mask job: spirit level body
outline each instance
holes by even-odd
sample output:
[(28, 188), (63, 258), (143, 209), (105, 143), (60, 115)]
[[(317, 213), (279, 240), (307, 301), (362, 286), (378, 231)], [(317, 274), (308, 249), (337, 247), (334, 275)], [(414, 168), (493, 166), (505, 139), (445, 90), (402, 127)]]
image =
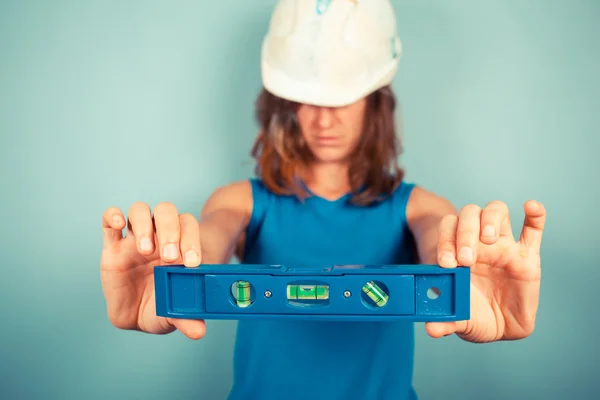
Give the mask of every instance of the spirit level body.
[(448, 269), (435, 265), (345, 265), (310, 267), (298, 267), (282, 265), (214, 264), (191, 268), (180, 265), (172, 266), (156, 266), (154, 272), (157, 316), (187, 319), (223, 319), (228, 320), (253, 319), (283, 319), (349, 321), (379, 321), (408, 320), (416, 322), (469, 320), (470, 316), (470, 269), (465, 267)]

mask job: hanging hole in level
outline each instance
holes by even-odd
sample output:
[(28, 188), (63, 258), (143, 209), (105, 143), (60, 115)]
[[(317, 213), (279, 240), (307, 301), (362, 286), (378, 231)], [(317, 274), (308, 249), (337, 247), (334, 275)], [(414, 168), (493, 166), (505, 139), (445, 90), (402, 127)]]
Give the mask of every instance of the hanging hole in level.
[(430, 288), (429, 288), (427, 292), (427, 297), (430, 299), (434, 300), (438, 298), (441, 294), (441, 292), (438, 288), (434, 287)]

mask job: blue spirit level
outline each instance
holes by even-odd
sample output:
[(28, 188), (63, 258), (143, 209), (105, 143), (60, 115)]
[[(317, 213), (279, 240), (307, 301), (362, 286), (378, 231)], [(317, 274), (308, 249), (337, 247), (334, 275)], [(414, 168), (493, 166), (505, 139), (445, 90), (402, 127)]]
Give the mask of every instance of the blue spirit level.
[(321, 267), (295, 267), (279, 265), (256, 265), (214, 264), (191, 268), (180, 265), (172, 266), (156, 266), (154, 272), (157, 316), (187, 319), (216, 319), (235, 320), (251, 318), (260, 319), (280, 319), (370, 321), (409, 320), (415, 322), (468, 320), (470, 316), (470, 269), (465, 267), (448, 269), (435, 265), (345, 265)]

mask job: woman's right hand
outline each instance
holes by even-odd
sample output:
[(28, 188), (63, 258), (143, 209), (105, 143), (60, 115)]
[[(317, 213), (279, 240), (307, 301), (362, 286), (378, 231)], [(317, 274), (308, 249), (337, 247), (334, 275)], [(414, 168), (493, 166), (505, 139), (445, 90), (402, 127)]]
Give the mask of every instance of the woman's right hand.
[[(177, 209), (172, 203), (161, 203), (154, 209), (154, 218), (150, 207), (144, 203), (135, 203), (130, 209), (128, 215), (128, 224), (120, 209), (113, 207), (106, 210), (102, 218), (103, 246), (100, 265), (101, 269), (101, 280), (107, 306), (108, 318), (116, 328), (136, 330), (156, 334), (167, 334), (177, 329), (190, 339), (199, 339), (204, 336), (206, 329), (204, 320), (188, 320), (159, 317), (156, 314), (153, 267), (157, 265), (184, 264), (189, 267), (197, 267), (201, 261), (200, 233), (197, 219), (191, 214), (179, 214)], [(127, 234), (123, 236), (122, 231), (127, 224)]]

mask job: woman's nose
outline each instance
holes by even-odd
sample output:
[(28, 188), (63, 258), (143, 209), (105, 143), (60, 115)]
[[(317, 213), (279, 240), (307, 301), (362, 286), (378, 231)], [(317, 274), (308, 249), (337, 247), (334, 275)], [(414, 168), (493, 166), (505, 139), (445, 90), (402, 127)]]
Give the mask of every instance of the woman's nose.
[(330, 108), (326, 107), (320, 107), (316, 108), (316, 121), (317, 125), (321, 128), (330, 128), (334, 120), (332, 111)]

